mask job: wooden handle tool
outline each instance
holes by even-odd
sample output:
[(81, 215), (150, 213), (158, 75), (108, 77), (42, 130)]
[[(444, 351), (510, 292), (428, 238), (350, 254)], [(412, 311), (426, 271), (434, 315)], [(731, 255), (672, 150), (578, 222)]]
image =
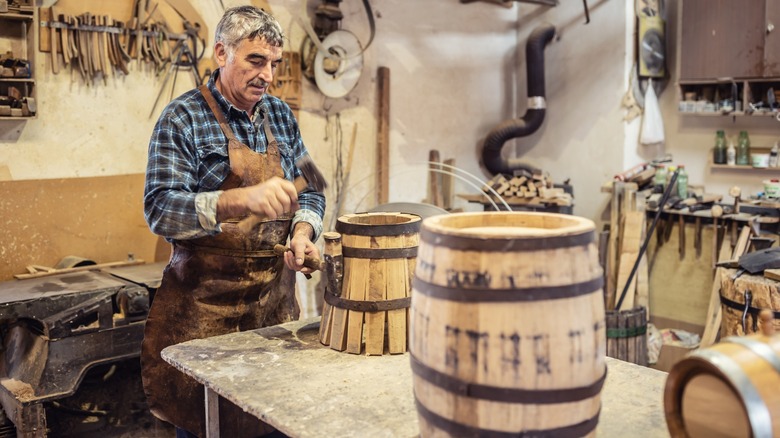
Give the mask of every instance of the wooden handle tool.
[[(324, 270), (324, 262), (317, 258), (305, 255), (303, 264), (304, 266), (314, 270)], [(286, 253), (284, 252), (292, 251), (292, 249), (280, 244), (274, 245), (274, 251), (277, 255), (282, 256)]]

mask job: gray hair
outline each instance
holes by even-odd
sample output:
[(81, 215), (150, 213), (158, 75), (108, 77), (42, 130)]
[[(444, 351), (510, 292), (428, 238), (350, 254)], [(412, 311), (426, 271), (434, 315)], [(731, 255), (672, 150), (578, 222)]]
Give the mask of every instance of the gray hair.
[(215, 36), (215, 43), (222, 42), (227, 48), (228, 54), (231, 59), (235, 49), (243, 39), (264, 38), (269, 45), (277, 47), (283, 47), (285, 37), (281, 26), (273, 16), (261, 9), (251, 6), (239, 6), (227, 9), (217, 25)]

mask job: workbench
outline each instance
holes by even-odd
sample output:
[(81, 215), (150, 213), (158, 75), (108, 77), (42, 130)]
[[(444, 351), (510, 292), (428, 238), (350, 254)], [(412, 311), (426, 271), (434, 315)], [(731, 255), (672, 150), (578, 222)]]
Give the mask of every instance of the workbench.
[[(417, 414), (414, 401), (409, 354), (376, 356), (354, 355), (336, 351), (320, 344), (318, 337), (320, 318), (316, 317), (272, 327), (190, 341), (168, 347), (162, 351), (162, 358), (205, 386), (207, 437), (218, 437), (218, 398), (223, 397), (291, 437), (411, 437), (419, 435)], [(668, 437), (663, 408), (663, 393), (667, 373), (606, 357), (608, 372), (602, 395), (602, 408), (596, 435), (602, 437), (632, 436), (641, 437)]]

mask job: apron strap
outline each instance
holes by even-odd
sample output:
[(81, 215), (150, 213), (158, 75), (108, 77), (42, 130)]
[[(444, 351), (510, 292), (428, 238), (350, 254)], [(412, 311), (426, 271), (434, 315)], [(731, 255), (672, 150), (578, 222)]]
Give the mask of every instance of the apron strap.
[(199, 90), (204, 97), (207, 103), (215, 116), (216, 117), (223, 132), (229, 140), (239, 141), (235, 137), (223, 113), (219, 107), (213, 95), (207, 85), (205, 84), (198, 87)]

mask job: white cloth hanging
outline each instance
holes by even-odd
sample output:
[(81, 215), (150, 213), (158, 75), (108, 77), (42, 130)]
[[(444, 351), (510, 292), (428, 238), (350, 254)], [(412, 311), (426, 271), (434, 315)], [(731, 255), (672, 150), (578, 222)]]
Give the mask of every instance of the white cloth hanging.
[(665, 142), (663, 121), (657, 97), (652, 84), (652, 79), (650, 79), (645, 93), (644, 104), (644, 112), (641, 129), (640, 138), (640, 144), (647, 145), (651, 145)]

